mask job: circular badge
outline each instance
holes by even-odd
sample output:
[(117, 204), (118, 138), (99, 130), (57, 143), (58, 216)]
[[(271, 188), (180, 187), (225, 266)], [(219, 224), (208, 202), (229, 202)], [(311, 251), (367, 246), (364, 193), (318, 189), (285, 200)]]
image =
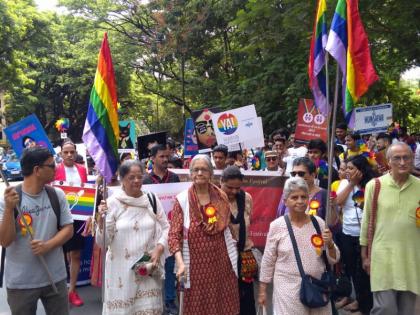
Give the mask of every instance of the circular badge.
[(24, 218), (25, 221), (28, 226), (31, 226), (32, 224), (32, 216), (28, 213), (24, 213), (23, 216), (23, 218), (21, 216), (19, 219), (19, 223), (21, 227), (25, 227), (25, 223), (24, 223), (23, 219)]
[(320, 125), (322, 125), (325, 121), (325, 116), (321, 114), (317, 114), (314, 119), (315, 124)]
[(419, 219), (420, 219), (420, 208), (419, 206), (416, 210), (416, 218)]
[(309, 124), (310, 123), (313, 121), (313, 115), (310, 113), (305, 113), (303, 116), (303, 118), (304, 122)]
[(317, 234), (313, 234), (311, 238), (311, 242), (314, 247), (319, 248), (323, 246), (324, 244), (324, 242), (321, 236)]
[(313, 209), (318, 209), (320, 206), (320, 202), (317, 200), (312, 200), (309, 205), (310, 208)]
[(216, 212), (216, 209), (212, 206), (210, 205), (206, 207), (204, 213), (205, 211), (206, 216), (209, 217), (209, 218), (214, 216)]

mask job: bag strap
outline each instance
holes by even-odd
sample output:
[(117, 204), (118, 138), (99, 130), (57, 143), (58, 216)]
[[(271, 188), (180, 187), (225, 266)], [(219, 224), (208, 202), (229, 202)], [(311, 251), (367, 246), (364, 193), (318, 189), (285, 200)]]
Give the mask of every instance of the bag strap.
[[(314, 225), (316, 231), (318, 235), (322, 235), (322, 233), (319, 224), (317, 220), (314, 216), (311, 215), (310, 217), (313, 225)], [(329, 273), (331, 269), (331, 268), (327, 258), (326, 252), (324, 249), (322, 252), (322, 257), (326, 266), (326, 269)]]
[(156, 216), (157, 212), (157, 208), (156, 197), (154, 193), (150, 192), (148, 192), (147, 195), (148, 198), (150, 203), (151, 204), (153, 209), (153, 212)]
[(245, 209), (245, 192), (241, 189), (236, 196), (236, 200), (238, 209), (238, 213), (236, 219), (235, 219), (231, 213), (231, 221), (234, 223), (239, 223), (239, 232), (238, 249), (240, 253), (244, 250), (246, 241), (246, 234), (245, 215), (244, 217)]
[(284, 216), (284, 220), (285, 219), (289, 234), (293, 247), (294, 252), (295, 254), (296, 260), (300, 274), (302, 278), (302, 280), (305, 276), (304, 270), (302, 264), (301, 258), (299, 253), (296, 241), (288, 214), (287, 214), (285, 215)]
[(55, 214), (57, 219), (57, 230), (60, 230), (61, 214), (61, 210), (59, 201), (58, 196), (54, 187), (47, 185), (44, 186), (48, 196), (50, 203)]
[[(45, 187), (49, 200), (57, 219), (57, 230), (59, 230), (60, 226), (61, 210), (59, 201), (58, 196), (54, 188), (48, 185), (43, 186)], [(1, 255), (0, 278), (0, 288), (4, 287), (3, 286), (4, 271), (6, 252), (6, 248), (1, 247)], [(15, 185), (15, 189), (18, 194), (19, 198), (19, 206), (21, 205), (22, 199), (22, 184)], [(14, 210), (14, 216), (16, 220), (18, 216), (18, 212), (16, 208)]]
[(375, 231), (376, 221), (378, 202), (378, 198), (381, 187), (380, 179), (376, 178), (375, 177), (374, 192), (372, 203), (371, 211), (368, 228), (368, 257), (370, 258), (371, 254), (371, 250)]

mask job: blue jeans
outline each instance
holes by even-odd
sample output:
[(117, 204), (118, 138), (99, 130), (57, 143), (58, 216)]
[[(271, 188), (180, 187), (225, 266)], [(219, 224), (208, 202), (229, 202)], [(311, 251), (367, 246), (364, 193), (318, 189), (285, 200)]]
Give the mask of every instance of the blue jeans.
[(169, 256), (165, 261), (165, 303), (167, 303), (171, 301), (173, 302), (176, 298), (176, 289), (175, 285), (176, 281), (176, 276), (174, 272), (175, 260), (174, 256)]

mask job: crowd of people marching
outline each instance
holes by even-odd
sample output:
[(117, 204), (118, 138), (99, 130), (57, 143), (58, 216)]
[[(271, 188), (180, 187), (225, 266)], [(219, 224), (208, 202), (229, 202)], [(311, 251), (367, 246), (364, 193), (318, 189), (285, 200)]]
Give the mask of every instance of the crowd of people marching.
[[(255, 315), (272, 301), (273, 314), (335, 314), (339, 308), (355, 314), (414, 315), (416, 299), (420, 293), (420, 148), (419, 137), (409, 136), (404, 128), (387, 133), (367, 137), (348, 131), (344, 124), (338, 124), (335, 132), (336, 141), (331, 172), (332, 184), (328, 195), (328, 181), (327, 144), (319, 138), (301, 145), (285, 130), (276, 130), (266, 141), (266, 146), (260, 150), (231, 152), (223, 145), (215, 146), (210, 154), (199, 154), (189, 160), (183, 160), (173, 141), (169, 139), (166, 145), (158, 144), (150, 149), (150, 161), (140, 161), (129, 154), (122, 155), (118, 172), (110, 184), (123, 188), (117, 193), (101, 191), (101, 196), (107, 194), (109, 198), (99, 198), (94, 224), (72, 220), (67, 202), (62, 190), (46, 188), (53, 179), (78, 186), (87, 182), (87, 170), (76, 162), (76, 145), (67, 139), (61, 146), (61, 162), (56, 165), (53, 155), (46, 149), (40, 147), (26, 148), (21, 159), (24, 182), (17, 187), (8, 187), (0, 201), (0, 244), (7, 249), (5, 272), (8, 303), (13, 314), (35, 314), (38, 298), (42, 301), (47, 314), (69, 314), (69, 304), (80, 307), (84, 302), (75, 289), (85, 235), (95, 232), (95, 243), (92, 255), (91, 284), (104, 288), (102, 314), (132, 314), (145, 315), (178, 314), (181, 308), (184, 315)], [(281, 202), (274, 211), (277, 218), (271, 223), (261, 258), (250, 237), (249, 228), (252, 221), (253, 197), (242, 189), (244, 177), (242, 170), (253, 170), (286, 176)], [(142, 190), (142, 184), (176, 183), (181, 180), (170, 168), (188, 168), (192, 185), (177, 196), (169, 219), (166, 215), (161, 203), (155, 195)], [(215, 184), (212, 178), (215, 170), (221, 170), (220, 182)], [(102, 284), (102, 252), (106, 250), (104, 280)], [(62, 258), (62, 245), (66, 254), (67, 266)], [(273, 288), (271, 297), (268, 287), (271, 283)], [(32, 235), (29, 247), (27, 235)]]

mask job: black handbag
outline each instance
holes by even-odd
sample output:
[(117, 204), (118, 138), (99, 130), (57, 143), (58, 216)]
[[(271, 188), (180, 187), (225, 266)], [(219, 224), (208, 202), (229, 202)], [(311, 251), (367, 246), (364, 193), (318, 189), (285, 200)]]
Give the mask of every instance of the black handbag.
[[(289, 215), (284, 216), (292, 243), (298, 267), (302, 280), (300, 291), (300, 299), (301, 303), (310, 308), (317, 308), (326, 306), (330, 302), (332, 289), (335, 280), (328, 262), (325, 251), (322, 252), (323, 259), (326, 265), (326, 271), (322, 275), (321, 279), (317, 279), (309, 275), (305, 275), (296, 241), (290, 221)], [(318, 234), (321, 234), (319, 225), (316, 219), (312, 216), (310, 216), (313, 224)]]
[(348, 276), (344, 274), (339, 266), (339, 264), (337, 264), (335, 270), (334, 276), (335, 278), (333, 290), (332, 295), (334, 299), (341, 297), (350, 297), (350, 296), (352, 292), (352, 285), (351, 281)]

